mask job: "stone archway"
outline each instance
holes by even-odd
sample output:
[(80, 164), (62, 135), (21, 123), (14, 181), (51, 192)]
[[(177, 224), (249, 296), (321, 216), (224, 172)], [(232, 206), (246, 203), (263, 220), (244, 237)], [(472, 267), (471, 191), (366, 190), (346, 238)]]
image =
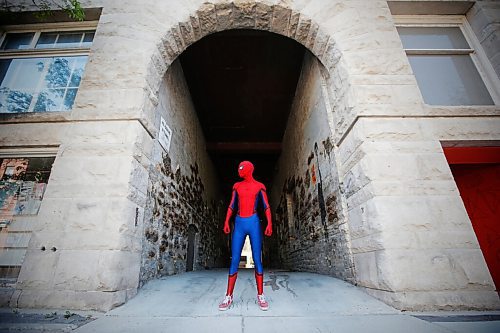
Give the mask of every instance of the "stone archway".
[(348, 91), (350, 86), (347, 67), (342, 58), (342, 53), (334, 39), (326, 30), (312, 18), (289, 6), (278, 4), (270, 4), (260, 0), (252, 1), (206, 2), (188, 15), (189, 17), (170, 28), (162, 37), (147, 67), (147, 83), (149, 92), (146, 97), (141, 121), (152, 133), (156, 132), (154, 126), (148, 118), (158, 103), (158, 93), (162, 77), (175, 59), (189, 46), (207, 35), (225, 30), (236, 29), (253, 29), (271, 32), (290, 38), (301, 44), (315, 56), (323, 66), (323, 75), (327, 83), (331, 107), (335, 107), (340, 115), (348, 113), (351, 108), (350, 95)]
[[(345, 112), (349, 107), (349, 101), (350, 95), (345, 92), (349, 89), (346, 69), (341, 57), (341, 53), (332, 37), (318, 24), (311, 18), (289, 7), (281, 5), (271, 5), (256, 1), (234, 1), (221, 3), (204, 3), (196, 10), (190, 14), (188, 19), (176, 24), (163, 35), (160, 42), (157, 46), (158, 52), (153, 53), (148, 69), (147, 81), (149, 92), (144, 103), (143, 118), (140, 119), (145, 127), (150, 129), (150, 133), (156, 133), (154, 112), (159, 100), (160, 85), (163, 77), (167, 71), (172, 68), (175, 61), (189, 46), (210, 34), (226, 30), (243, 29), (261, 30), (277, 34), (293, 40), (304, 46), (318, 62), (318, 67), (321, 74), (321, 84), (324, 89), (324, 103), (328, 105), (327, 115), (330, 131), (328, 135), (333, 137), (332, 108)], [(349, 273), (338, 276), (350, 281), (354, 281), (352, 253), (350, 255), (349, 233), (344, 222), (344, 245), (347, 250), (341, 251), (345, 256)], [(326, 211), (323, 206), (322, 213), (322, 222), (325, 228)], [(346, 214), (339, 213), (340, 218), (346, 221)], [(335, 195), (339, 200), (343, 200), (340, 192)], [(326, 139), (324, 144), (332, 142)], [(331, 266), (331, 259), (327, 258)], [(326, 149), (331, 151), (331, 147)]]

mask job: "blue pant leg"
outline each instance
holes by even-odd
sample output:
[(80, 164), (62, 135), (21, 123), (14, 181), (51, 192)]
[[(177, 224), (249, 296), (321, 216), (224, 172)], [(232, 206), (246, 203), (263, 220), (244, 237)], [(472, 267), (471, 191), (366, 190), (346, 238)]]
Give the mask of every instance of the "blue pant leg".
[(236, 217), (235, 225), (232, 237), (231, 246), (231, 252), (232, 256), (230, 265), (229, 276), (237, 272), (240, 260), (242, 250), (246, 236), (243, 223), (245, 221), (238, 221), (238, 217)]
[(255, 269), (257, 273), (262, 274), (263, 272), (263, 267), (261, 259), (262, 242), (262, 238), (263, 238), (259, 219), (257, 215), (255, 215), (255, 219), (249, 222), (249, 235), (251, 244), (253, 260), (255, 265)]

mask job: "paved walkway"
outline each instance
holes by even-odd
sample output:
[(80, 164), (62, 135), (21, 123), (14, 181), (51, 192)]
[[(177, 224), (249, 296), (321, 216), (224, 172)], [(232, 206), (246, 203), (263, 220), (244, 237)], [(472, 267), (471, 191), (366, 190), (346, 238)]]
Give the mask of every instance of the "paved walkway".
[(86, 332), (112, 333), (143, 332), (149, 333), (164, 332), (208, 332), (212, 333), (235, 332), (284, 332), (288, 333), (327, 332), (357, 332), (450, 333), (500, 333), (500, 312), (463, 312), (403, 313), (371, 297), (358, 288), (335, 278), (309, 273), (278, 271), (265, 271), (265, 292), (270, 304), (270, 310), (266, 312), (259, 310), (256, 303), (253, 270), (240, 270), (235, 290), (235, 302), (232, 308), (225, 312), (218, 311), (217, 307), (225, 291), (227, 279), (227, 270), (192, 272), (151, 281), (139, 291), (138, 295), (126, 304), (105, 314), (96, 312), (46, 309), (0, 309), (0, 333), (9, 332), (41, 333)]
[(320, 332), (429, 333), (471, 332), (478, 333), (500, 333), (500, 312), (488, 313), (427, 313), (423, 319), (416, 318), (417, 314), (403, 313), (375, 299), (354, 286), (332, 277), (309, 273), (278, 271), (265, 271), (265, 293), (270, 304), (270, 311), (261, 311), (257, 306), (255, 298), (256, 293), (253, 270), (240, 270), (235, 290), (235, 302), (232, 308), (225, 312), (220, 312), (217, 307), (224, 294), (227, 281), (227, 270), (212, 270), (210, 271), (192, 272), (151, 281), (141, 289), (137, 296), (124, 305), (73, 331), (78, 333), (99, 332), (144, 332), (148, 333), (163, 332), (207, 332), (212, 333), (235, 332), (282, 332), (291, 333)]

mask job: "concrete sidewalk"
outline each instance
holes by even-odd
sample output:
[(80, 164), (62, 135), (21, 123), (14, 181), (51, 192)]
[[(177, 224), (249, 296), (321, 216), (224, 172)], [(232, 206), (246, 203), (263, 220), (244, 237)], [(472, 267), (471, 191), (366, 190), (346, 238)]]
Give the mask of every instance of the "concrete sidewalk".
[(500, 332), (500, 312), (427, 313), (423, 314), (401, 312), (369, 296), (358, 288), (340, 280), (331, 277), (309, 273), (278, 271), (265, 271), (265, 293), (270, 304), (270, 311), (261, 311), (256, 304), (256, 292), (253, 270), (240, 270), (235, 290), (235, 302), (231, 309), (225, 312), (219, 312), (217, 307), (224, 295), (227, 281), (227, 270), (192, 272), (151, 281), (141, 289), (137, 296), (126, 304), (73, 331), (78, 333), (97, 332), (148, 332), (208, 332), (212, 333), (233, 332), (361, 332), (448, 333), (453, 332), (496, 333)]
[(500, 312), (441, 312), (419, 313), (402, 312), (390, 307), (368, 295), (356, 287), (337, 279), (317, 274), (281, 271), (265, 271), (265, 292), (270, 304), (270, 311), (262, 312), (256, 304), (253, 270), (240, 270), (235, 290), (235, 302), (232, 308), (225, 312), (218, 311), (217, 307), (224, 294), (227, 281), (227, 270), (192, 272), (151, 281), (139, 291), (138, 295), (126, 304), (105, 314), (96, 312), (46, 309), (0, 309), (0, 332), (49, 332), (53, 333), (70, 332), (184, 332), (289, 332), (403, 332), (500, 333)]

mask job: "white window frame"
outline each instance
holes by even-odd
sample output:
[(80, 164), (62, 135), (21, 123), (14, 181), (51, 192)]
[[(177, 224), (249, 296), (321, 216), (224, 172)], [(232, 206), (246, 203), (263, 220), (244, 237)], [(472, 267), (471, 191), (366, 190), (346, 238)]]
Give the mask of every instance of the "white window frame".
[[(413, 55), (417, 54), (421, 55), (450, 54), (468, 54), (475, 66), (493, 101), (494, 105), (500, 105), (500, 80), (497, 76), (495, 71), (470, 25), (464, 15), (394, 15), (393, 17), (396, 27), (459, 27), (464, 37), (471, 48), (469, 49), (451, 49), (447, 50), (439, 49), (437, 50), (433, 49), (425, 50), (421, 49), (415, 50), (409, 49), (405, 49), (406, 55)], [(425, 104), (431, 107), (443, 107), (440, 106)], [(476, 105), (483, 107), (488, 105)], [(475, 105), (466, 105), (469, 106), (477, 106)]]
[[(91, 30), (96, 30), (98, 21), (87, 21), (83, 22), (79, 22), (42, 24), (10, 25), (0, 26), (0, 45), (2, 45), (8, 33), (34, 33), (31, 43), (27, 49), (4, 50), (0, 50), (0, 59), (21, 59), (43, 57), (72, 56), (89, 56), (90, 52), (90, 47), (69, 48), (44, 48), (36, 49), (35, 46), (42, 33), (51, 32), (69, 32)], [(36, 98), (33, 98), (29, 110), (33, 109), (36, 102)], [(37, 112), (29, 111), (21, 114), (31, 114)], [(61, 112), (59, 111), (47, 111), (50, 112)]]
[(52, 146), (48, 147), (24, 148), (0, 148), (0, 159), (11, 158), (21, 158), (44, 157), (56, 157), (59, 150), (59, 146)]

